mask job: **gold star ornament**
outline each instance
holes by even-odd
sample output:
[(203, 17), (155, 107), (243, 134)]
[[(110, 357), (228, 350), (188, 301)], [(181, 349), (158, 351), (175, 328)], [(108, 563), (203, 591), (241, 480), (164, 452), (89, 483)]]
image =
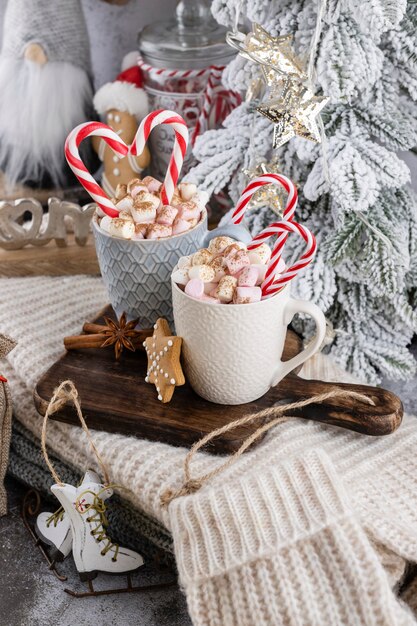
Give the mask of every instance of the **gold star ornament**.
[[(260, 187), (253, 195), (247, 206), (247, 210), (268, 206), (280, 219), (282, 219), (286, 201), (286, 191), (280, 186), (270, 184)], [(280, 167), (276, 157), (272, 161), (268, 162), (265, 160), (258, 161), (255, 165), (242, 171), (245, 176), (248, 184), (254, 178), (267, 173), (280, 173)]]
[(321, 139), (320, 132), (316, 119), (330, 98), (323, 96), (315, 96), (312, 91), (300, 84), (296, 84), (289, 80), (285, 85), (280, 96), (276, 97), (272, 93), (272, 98), (257, 107), (257, 111), (274, 123), (273, 149), (278, 148), (296, 136), (311, 140), (320, 143)]
[(291, 46), (292, 40), (292, 35), (286, 35), (277, 37), (273, 37), (263, 28), (258, 24), (254, 23), (252, 31), (246, 36), (245, 43), (247, 54), (251, 59), (256, 61), (261, 64), (267, 84), (272, 80), (275, 73), (279, 73), (286, 76), (291, 75), (296, 76), (303, 80), (307, 78), (302, 63), (295, 54)]
[(148, 363), (145, 381), (155, 385), (159, 400), (164, 403), (169, 402), (172, 398), (176, 386), (180, 386), (185, 384), (185, 378), (181, 367), (180, 358), (183, 338), (172, 336), (168, 322), (163, 318), (159, 318), (154, 326), (154, 331), (152, 337), (147, 338), (143, 344), (147, 354)]

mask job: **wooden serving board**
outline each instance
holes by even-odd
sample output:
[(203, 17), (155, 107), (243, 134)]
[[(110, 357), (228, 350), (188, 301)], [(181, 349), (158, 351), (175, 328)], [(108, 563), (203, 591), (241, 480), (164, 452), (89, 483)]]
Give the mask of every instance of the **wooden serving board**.
[[(331, 399), (324, 405), (310, 405), (296, 414), (302, 417), (322, 421), (373, 435), (389, 434), (399, 426), (403, 415), (401, 400), (391, 392), (375, 387), (341, 384), (336, 385), (319, 381), (307, 381), (292, 373), (256, 402), (235, 406), (227, 406), (211, 403), (196, 395), (188, 384), (177, 388), (170, 403), (163, 404), (157, 400), (155, 386), (145, 383), (147, 360), (144, 352), (124, 352), (119, 363), (115, 361), (113, 349), (90, 349), (69, 351), (49, 369), (36, 386), (34, 394), (35, 405), (40, 414), (44, 415), (54, 389), (63, 380), (72, 379), (79, 393), (85, 418), (90, 428), (156, 440), (179, 446), (190, 446), (212, 430), (246, 415), (264, 409), (284, 400), (288, 401), (310, 397), (337, 387), (347, 388), (365, 394), (376, 402), (373, 407), (353, 399)], [(210, 446), (210, 452), (227, 453), (235, 451), (248, 436), (259, 427), (259, 422), (240, 427), (214, 440)], [(292, 359), (302, 348), (301, 339), (289, 330), (282, 360)], [(68, 405), (51, 417), (56, 420), (79, 425), (75, 409)], [(94, 321), (100, 323), (104, 313), (115, 316), (109, 308)]]

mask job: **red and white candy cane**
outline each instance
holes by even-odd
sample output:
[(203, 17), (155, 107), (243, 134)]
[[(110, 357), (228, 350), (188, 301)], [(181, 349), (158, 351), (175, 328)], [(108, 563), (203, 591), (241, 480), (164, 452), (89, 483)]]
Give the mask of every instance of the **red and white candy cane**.
[[(214, 128), (223, 121), (232, 110), (241, 103), (241, 96), (236, 92), (226, 90), (221, 87), (221, 77), (225, 66), (217, 66), (213, 65), (202, 69), (176, 69), (155, 67), (143, 61), (142, 57), (138, 56), (138, 64), (141, 70), (149, 75), (152, 80), (157, 81), (161, 78), (168, 79), (172, 78), (188, 80), (208, 77), (207, 83), (203, 97), (203, 103), (201, 111), (192, 135), (191, 143), (194, 145), (196, 138), (205, 131), (210, 128)], [(178, 85), (172, 88), (177, 91)], [(213, 102), (217, 104), (213, 108)]]
[(183, 118), (178, 114), (173, 111), (161, 109), (151, 112), (143, 119), (138, 129), (134, 140), (130, 148), (130, 153), (134, 156), (141, 154), (145, 147), (147, 141), (152, 130), (159, 125), (168, 125), (172, 126), (175, 132), (175, 140), (173, 150), (163, 185), (161, 191), (161, 199), (163, 204), (169, 204), (173, 196), (188, 146), (189, 135), (187, 126)]
[(118, 134), (105, 124), (98, 122), (87, 122), (79, 125), (70, 132), (65, 143), (65, 153), (66, 159), (70, 167), (81, 184), (86, 190), (92, 198), (105, 213), (112, 218), (118, 216), (119, 212), (111, 200), (107, 196), (89, 172), (80, 158), (79, 151), (79, 147), (82, 141), (88, 137), (94, 136), (98, 136), (104, 140), (120, 158), (125, 157), (129, 151), (129, 147), (125, 144)]
[(203, 76), (210, 73), (211, 69), (210, 67), (200, 69), (188, 70), (177, 69), (161, 68), (156, 67), (144, 62), (140, 55), (138, 58), (138, 65), (142, 71), (149, 73), (152, 77), (156, 77), (160, 76), (166, 78), (194, 78)]
[[(311, 262), (316, 252), (317, 246), (315, 237), (308, 228), (296, 222), (283, 220), (272, 224), (256, 236), (248, 246), (248, 250), (254, 250), (273, 236), (278, 235), (278, 239), (274, 247), (262, 287), (262, 296), (268, 296), (275, 295), (303, 269)], [(282, 249), (286, 239), (281, 238), (284, 233), (286, 238), (290, 232), (294, 232), (300, 235), (306, 241), (306, 250), (299, 260), (276, 278), (275, 275), (275, 270), (281, 257)]]
[(270, 184), (284, 187), (288, 194), (287, 202), (283, 214), (284, 220), (292, 220), (296, 209), (298, 198), (297, 190), (293, 182), (283, 175), (270, 173), (266, 173), (253, 179), (247, 186), (242, 193), (232, 215), (232, 222), (238, 224), (242, 221), (247, 207), (254, 194), (263, 186)]

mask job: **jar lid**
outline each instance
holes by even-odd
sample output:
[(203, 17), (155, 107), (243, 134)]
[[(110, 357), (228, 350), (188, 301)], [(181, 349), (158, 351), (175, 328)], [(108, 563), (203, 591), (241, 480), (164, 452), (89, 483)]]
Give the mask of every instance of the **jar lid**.
[(175, 19), (154, 22), (144, 27), (138, 34), (138, 40), (139, 52), (146, 63), (159, 68), (178, 69), (200, 69), (213, 65), (227, 65), (237, 52), (227, 44), (225, 38), (227, 29), (217, 23), (212, 16), (209, 5), (206, 0), (182, 0), (177, 6)]

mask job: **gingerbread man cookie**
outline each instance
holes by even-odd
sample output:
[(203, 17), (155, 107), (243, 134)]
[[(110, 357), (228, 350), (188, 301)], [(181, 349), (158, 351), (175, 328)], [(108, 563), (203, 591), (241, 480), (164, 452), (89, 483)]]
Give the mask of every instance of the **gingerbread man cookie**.
[(166, 403), (170, 401), (173, 395), (176, 386), (180, 386), (185, 384), (185, 379), (180, 362), (180, 358), (182, 343), (182, 338), (171, 335), (171, 331), (168, 322), (163, 318), (159, 318), (154, 326), (154, 334), (143, 343), (147, 354), (148, 362), (146, 382), (155, 385), (158, 394), (158, 398), (161, 402)]

